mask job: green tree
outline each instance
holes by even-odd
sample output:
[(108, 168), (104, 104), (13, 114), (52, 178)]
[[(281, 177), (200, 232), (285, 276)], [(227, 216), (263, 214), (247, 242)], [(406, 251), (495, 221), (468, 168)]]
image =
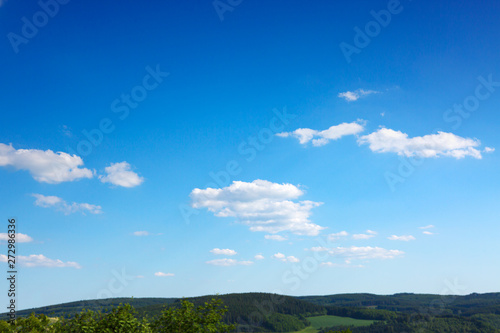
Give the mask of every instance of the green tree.
[(186, 333), (220, 333), (233, 331), (236, 326), (223, 323), (222, 318), (227, 311), (226, 307), (222, 305), (222, 300), (213, 299), (196, 308), (194, 304), (185, 300), (181, 300), (181, 307), (177, 309), (169, 308), (163, 311), (160, 317), (155, 320), (152, 325), (153, 332)]

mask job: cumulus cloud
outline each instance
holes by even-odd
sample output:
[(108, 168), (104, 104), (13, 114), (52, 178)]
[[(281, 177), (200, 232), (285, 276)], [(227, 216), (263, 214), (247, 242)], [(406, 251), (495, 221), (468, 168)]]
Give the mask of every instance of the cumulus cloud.
[(352, 238), (356, 240), (361, 240), (368, 239), (372, 238), (376, 236), (377, 232), (371, 230), (367, 230), (366, 233), (367, 234), (356, 234), (352, 235)]
[(218, 217), (233, 217), (249, 227), (251, 231), (261, 231), (273, 234), (284, 231), (288, 231), (296, 234), (313, 236), (318, 234), (324, 228), (309, 221), (312, 208), (319, 206), (321, 203), (309, 201), (293, 201), (304, 194), (302, 190), (291, 184), (282, 184), (274, 183), (264, 180), (255, 180), (251, 182), (234, 181), (230, 186), (220, 189), (211, 188), (203, 189), (194, 189), (190, 194), (193, 208), (206, 208)]
[(162, 277), (172, 277), (176, 275), (173, 273), (155, 272), (157, 273), (154, 273), (155, 276)]
[(411, 235), (403, 235), (399, 236), (395, 235), (392, 235), (387, 238), (390, 240), (408, 241), (409, 241), (417, 239), (413, 236)]
[(368, 144), (370, 149), (374, 152), (381, 153), (397, 153), (398, 155), (410, 157), (415, 156), (424, 158), (448, 156), (459, 159), (469, 156), (478, 159), (482, 158), (481, 152), (476, 148), (480, 146), (481, 142), (477, 139), (464, 138), (451, 133), (443, 132), (439, 131), (438, 134), (433, 134), (411, 138), (405, 133), (385, 128), (380, 129), (368, 135), (363, 136), (358, 139), (358, 144)]
[(237, 254), (238, 253), (234, 250), (228, 249), (223, 249), (215, 248), (211, 250), (210, 251), (210, 252), (216, 255), (227, 255), (232, 256)]
[(262, 260), (266, 258), (261, 254), (258, 254), (253, 257), (257, 260)]
[(128, 188), (135, 187), (143, 183), (144, 178), (139, 176), (138, 174), (132, 171), (130, 164), (125, 161), (118, 163), (113, 163), (109, 166), (105, 168), (106, 176), (98, 176), (102, 183), (110, 183), (117, 186), (127, 187)]
[(17, 170), (27, 170), (35, 180), (39, 182), (43, 182), (53, 184), (64, 182), (77, 180), (83, 178), (93, 178), (93, 172), (86, 168), (80, 168), (84, 164), (82, 159), (76, 155), (72, 155), (62, 152), (55, 153), (51, 150), (23, 149), (16, 149), (9, 145), (0, 143), (0, 166), (8, 167), (12, 167)]
[[(69, 267), (79, 269), (82, 267), (78, 263), (74, 262), (64, 262), (58, 259), (52, 259), (48, 258), (41, 254), (37, 255), (31, 254), (33, 255), (25, 256), (20, 255), (16, 257), (22, 266), (29, 267), (38, 267), (61, 268)], [(0, 255), (0, 262), (7, 262), (7, 255)]]
[(320, 131), (307, 128), (300, 128), (292, 132), (284, 132), (276, 134), (277, 136), (282, 137), (294, 137), (298, 139), (300, 144), (305, 144), (312, 141), (313, 146), (321, 146), (326, 145), (329, 141), (338, 140), (344, 136), (351, 135), (356, 135), (364, 130), (365, 120), (357, 120), (356, 122), (344, 123), (337, 125), (332, 126), (326, 130)]
[(352, 260), (384, 259), (393, 259), (404, 254), (404, 252), (399, 250), (388, 250), (383, 248), (377, 247), (369, 247), (371, 246), (363, 247), (352, 246), (350, 247), (337, 247), (333, 248), (319, 247), (314, 247), (309, 250), (319, 252), (323, 251), (327, 251), (331, 256), (338, 257), (343, 257), (348, 263)]
[(338, 97), (342, 98), (349, 102), (358, 100), (360, 98), (373, 94), (380, 93), (378, 92), (379, 91), (358, 89), (354, 91), (349, 91), (338, 93)]
[(233, 259), (223, 258), (225, 259), (216, 259), (208, 261), (206, 263), (211, 265), (220, 266), (226, 266), (245, 265), (250, 265), (254, 263), (251, 261), (240, 261)]
[(279, 241), (283, 241), (287, 240), (287, 238), (280, 235), (264, 235), (265, 239)]
[(147, 236), (151, 234), (147, 231), (136, 231), (132, 234), (135, 236)]
[[(15, 241), (19, 243), (21, 243), (32, 242), (33, 240), (31, 237), (25, 234), (21, 233), (16, 233), (15, 236)], [(7, 241), (10, 239), (11, 239), (8, 234), (9, 233), (0, 233), (0, 241)]]
[(85, 213), (98, 214), (102, 213), (102, 209), (101, 206), (84, 203), (78, 203), (74, 202), (70, 204), (61, 198), (54, 196), (45, 196), (41, 194), (32, 194), (36, 199), (34, 203), (37, 206), (47, 208), (53, 208), (64, 213), (66, 215), (68, 215), (76, 212), (80, 212), (85, 215)]
[(341, 232), (329, 234), (328, 237), (329, 240), (332, 241), (339, 239), (342, 237), (345, 237), (349, 235), (350, 234), (345, 231), (341, 231)]
[(278, 252), (271, 257), (273, 258), (284, 262), (288, 262), (295, 263), (300, 261), (299, 259), (293, 256), (286, 256), (283, 254)]

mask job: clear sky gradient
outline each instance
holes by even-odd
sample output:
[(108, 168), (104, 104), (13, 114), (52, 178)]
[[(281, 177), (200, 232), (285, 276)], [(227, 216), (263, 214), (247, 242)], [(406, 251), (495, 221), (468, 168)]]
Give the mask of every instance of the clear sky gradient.
[[(3, 60), (0, 81), (0, 212), (0, 265), (5, 270), (7, 218), (16, 217), (18, 237), (18, 307), (25, 308), (102, 297), (177, 297), (221, 293), (258, 291), (297, 295), (363, 292), (386, 294), (401, 292), (458, 294), (499, 291), (500, 229), (498, 133), (500, 99), (499, 26), (500, 4), (495, 1), (276, 1), (207, 1), (203, 2), (135, 1), (107, 2), (64, 0), (20, 1), (0, 0), (0, 53)], [(7, 280), (1, 279), (0, 290), (7, 290)]]

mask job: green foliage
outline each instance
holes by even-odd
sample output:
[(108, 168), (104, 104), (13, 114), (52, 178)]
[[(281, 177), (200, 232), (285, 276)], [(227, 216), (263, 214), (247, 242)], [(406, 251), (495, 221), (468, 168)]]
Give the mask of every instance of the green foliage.
[(181, 300), (181, 307), (177, 309), (172, 308), (168, 308), (163, 311), (160, 317), (155, 320), (152, 325), (154, 332), (189, 333), (195, 333), (208, 332), (212, 333), (219, 332), (229, 332), (235, 329), (234, 325), (227, 325), (221, 321), (224, 314), (228, 309), (222, 305), (222, 300), (213, 299), (209, 302), (205, 302), (204, 305), (196, 307), (193, 303), (185, 300)]

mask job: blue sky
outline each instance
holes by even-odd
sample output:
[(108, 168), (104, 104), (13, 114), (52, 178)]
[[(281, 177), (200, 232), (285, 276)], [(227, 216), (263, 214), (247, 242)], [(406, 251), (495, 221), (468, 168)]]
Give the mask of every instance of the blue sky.
[(400, 292), (461, 294), (498, 291), (499, 223), (498, 125), (500, 100), (499, 33), (497, 20), (500, 8), (498, 2), (408, 1), (299, 2), (227, 1), (185, 3), (123, 1), (117, 4), (69, 1), (18, 2), (9, 0), (0, 2), (3, 65), (1, 78), (0, 183), (3, 233), (7, 232), (7, 218), (17, 217), (19, 268), (19, 309), (77, 300), (107, 297), (177, 297), (219, 293), (258, 291), (298, 295), (362, 292), (385, 294)]

